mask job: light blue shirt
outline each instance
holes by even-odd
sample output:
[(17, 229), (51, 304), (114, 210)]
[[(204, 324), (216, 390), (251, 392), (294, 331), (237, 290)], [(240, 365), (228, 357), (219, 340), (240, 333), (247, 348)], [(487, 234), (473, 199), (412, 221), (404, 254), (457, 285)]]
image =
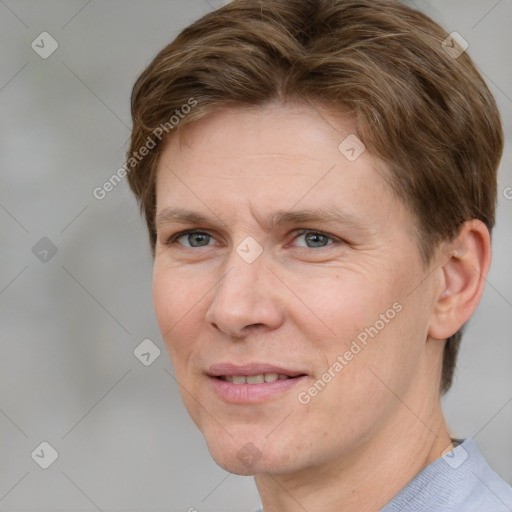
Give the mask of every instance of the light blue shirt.
[(457, 445), (455, 449), (433, 462), (421, 471), (410, 483), (383, 508), (380, 512), (512, 512), (512, 488), (493, 471), (489, 466), (475, 443), (471, 438), (454, 441)]
[[(379, 512), (512, 512), (512, 488), (494, 472), (489, 466), (475, 443), (470, 437), (466, 439), (453, 441), (457, 446), (452, 451), (433, 462), (425, 468)], [(265, 512), (260, 507), (254, 512)]]

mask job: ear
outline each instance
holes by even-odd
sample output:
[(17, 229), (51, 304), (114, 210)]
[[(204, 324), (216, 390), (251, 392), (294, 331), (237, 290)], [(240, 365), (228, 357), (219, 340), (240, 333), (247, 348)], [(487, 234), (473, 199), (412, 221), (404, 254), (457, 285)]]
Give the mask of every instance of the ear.
[(434, 339), (443, 340), (455, 334), (470, 317), (475, 310), (481, 298), (491, 261), (491, 245), (489, 232), (485, 224), (478, 220), (474, 219), (463, 224), (456, 239), (446, 244), (441, 251), (440, 262), (442, 274), (441, 285), (438, 290), (432, 318), (428, 333), (430, 337)]

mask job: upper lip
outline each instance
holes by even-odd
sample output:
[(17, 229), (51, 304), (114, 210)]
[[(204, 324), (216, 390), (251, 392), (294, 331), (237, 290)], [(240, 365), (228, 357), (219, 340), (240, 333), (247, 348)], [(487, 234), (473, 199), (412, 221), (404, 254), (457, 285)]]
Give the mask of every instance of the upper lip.
[(266, 363), (249, 363), (238, 365), (230, 363), (218, 363), (209, 367), (207, 373), (210, 377), (229, 376), (249, 376), (272, 373), (294, 377), (301, 375), (305, 375), (306, 373), (302, 371)]

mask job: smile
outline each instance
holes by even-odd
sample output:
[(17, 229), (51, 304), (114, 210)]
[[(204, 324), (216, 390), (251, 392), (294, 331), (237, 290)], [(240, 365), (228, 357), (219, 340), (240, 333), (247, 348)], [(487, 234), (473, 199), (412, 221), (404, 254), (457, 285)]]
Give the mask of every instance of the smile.
[(269, 383), (274, 382), (278, 380), (285, 380), (293, 377), (282, 374), (272, 373), (260, 373), (262, 374), (244, 376), (242, 375), (225, 375), (217, 377), (218, 379), (236, 384), (254, 384)]
[(261, 363), (234, 364), (228, 363), (219, 363), (210, 367), (207, 373), (209, 385), (209, 390), (224, 402), (232, 404), (257, 404), (281, 397), (287, 392), (304, 381), (307, 377), (305, 372), (271, 364)]

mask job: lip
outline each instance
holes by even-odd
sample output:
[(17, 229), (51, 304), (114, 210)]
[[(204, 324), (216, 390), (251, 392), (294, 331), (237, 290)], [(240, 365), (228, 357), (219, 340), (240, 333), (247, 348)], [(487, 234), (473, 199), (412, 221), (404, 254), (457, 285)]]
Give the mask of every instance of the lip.
[[(262, 403), (282, 395), (293, 388), (301, 384), (307, 376), (304, 371), (263, 363), (249, 363), (240, 365), (236, 365), (229, 363), (221, 363), (210, 366), (207, 373), (209, 383), (213, 391), (219, 398), (225, 402), (233, 404), (255, 404)], [(241, 376), (258, 375), (263, 373), (275, 373), (292, 377), (288, 379), (278, 380), (273, 382), (256, 384), (237, 384), (221, 380), (217, 378), (218, 376), (229, 375)]]
[(300, 375), (306, 375), (305, 371), (287, 368), (283, 366), (277, 366), (272, 364), (262, 363), (250, 363), (239, 365), (228, 363), (219, 363), (211, 366), (206, 373), (211, 377), (216, 377), (226, 375), (244, 376), (257, 375), (264, 373), (275, 373), (289, 376), (290, 377), (296, 377)]

